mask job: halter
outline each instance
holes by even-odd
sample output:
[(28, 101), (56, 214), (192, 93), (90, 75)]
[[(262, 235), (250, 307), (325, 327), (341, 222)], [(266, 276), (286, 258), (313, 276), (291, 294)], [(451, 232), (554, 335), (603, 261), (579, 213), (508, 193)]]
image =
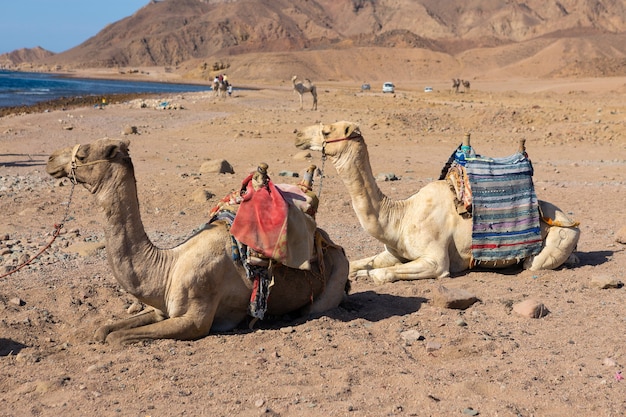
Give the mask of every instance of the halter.
[(357, 132), (352, 132), (349, 136), (341, 138), (329, 140), (324, 140), (322, 146), (322, 159), (324, 160), (326, 157), (325, 149), (327, 144), (330, 143), (340, 142), (343, 141), (355, 139), (362, 138), (361, 134)]
[(80, 163), (76, 160), (76, 156), (79, 149), (81, 145), (76, 143), (72, 150), (70, 166), (70, 175), (68, 176), (73, 184), (77, 184), (76, 176), (76, 172), (75, 172), (77, 168), (96, 164), (106, 162), (110, 161), (105, 159), (93, 161), (85, 163)]
[(327, 144), (332, 143), (355, 139), (361, 138), (362, 140), (362, 135), (357, 131), (353, 131), (350, 135), (346, 137), (328, 140), (324, 140), (322, 144), (322, 166), (320, 170), (322, 174), (320, 177), (319, 189), (318, 193), (318, 199), (321, 195), (322, 187), (322, 182), (325, 164), (326, 158), (327, 156), (325, 150)]

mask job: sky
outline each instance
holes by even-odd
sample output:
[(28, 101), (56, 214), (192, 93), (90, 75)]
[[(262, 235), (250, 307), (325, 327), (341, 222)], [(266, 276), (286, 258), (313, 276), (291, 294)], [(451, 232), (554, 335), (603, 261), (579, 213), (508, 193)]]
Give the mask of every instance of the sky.
[(99, 1), (87, 0), (3, 0), (0, 9), (0, 54), (23, 48), (33, 48), (37, 46), (56, 53), (63, 52), (82, 43), (99, 32), (106, 26), (131, 15), (144, 6), (148, 4), (150, 0), (103, 0)]

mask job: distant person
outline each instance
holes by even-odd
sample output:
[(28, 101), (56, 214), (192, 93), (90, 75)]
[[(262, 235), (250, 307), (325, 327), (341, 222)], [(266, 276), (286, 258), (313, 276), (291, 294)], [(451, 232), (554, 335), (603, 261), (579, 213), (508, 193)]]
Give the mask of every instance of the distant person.
[(230, 97), (232, 95), (232, 91), (233, 89), (232, 85), (229, 84), (227, 88), (228, 96)]

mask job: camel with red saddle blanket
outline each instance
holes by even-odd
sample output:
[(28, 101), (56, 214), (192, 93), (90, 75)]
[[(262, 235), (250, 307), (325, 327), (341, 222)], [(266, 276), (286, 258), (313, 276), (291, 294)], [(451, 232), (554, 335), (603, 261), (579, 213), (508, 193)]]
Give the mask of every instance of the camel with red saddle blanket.
[[(378, 186), (371, 169), (367, 146), (357, 124), (345, 121), (326, 125), (320, 124), (304, 128), (296, 133), (296, 146), (301, 149), (309, 149), (321, 152), (331, 160), (351, 196), (352, 204), (361, 225), (367, 232), (385, 245), (385, 250), (376, 255), (350, 262), (351, 275), (371, 277), (376, 283), (445, 277), (471, 268), (476, 265), (472, 250), (473, 242), (473, 222), (471, 217), (459, 214), (457, 196), (447, 180), (440, 180), (430, 183), (405, 200), (394, 200), (384, 195)], [(580, 234), (577, 224), (571, 220), (557, 207), (547, 202), (538, 200), (537, 204), (540, 208), (541, 218), (537, 226), (540, 247), (536, 254), (520, 259), (503, 259), (479, 262), (481, 267), (492, 268), (503, 268), (523, 261), (523, 267), (531, 270), (554, 269), (568, 262), (578, 262), (574, 253)]]
[[(91, 143), (58, 150), (50, 156), (45, 170), (55, 178), (68, 177), (92, 193), (104, 211), (107, 222), (105, 229), (107, 256), (114, 276), (123, 288), (152, 309), (116, 323), (102, 326), (96, 330), (96, 340), (117, 343), (135, 342), (144, 339), (195, 339), (208, 335), (210, 331), (226, 331), (234, 328), (248, 316), (254, 284), (248, 279), (245, 266), (237, 259), (228, 221), (219, 219), (206, 225), (180, 245), (170, 249), (157, 248), (148, 238), (141, 220), (133, 165), (129, 155), (127, 141), (103, 139)], [(348, 288), (349, 265), (343, 249), (333, 243), (324, 231), (317, 229), (315, 244), (316, 254), (307, 265), (307, 269), (292, 268), (278, 264), (273, 264), (272, 275), (274, 282), (266, 308), (267, 315), (282, 315), (288, 313), (318, 313), (337, 307), (343, 299)]]

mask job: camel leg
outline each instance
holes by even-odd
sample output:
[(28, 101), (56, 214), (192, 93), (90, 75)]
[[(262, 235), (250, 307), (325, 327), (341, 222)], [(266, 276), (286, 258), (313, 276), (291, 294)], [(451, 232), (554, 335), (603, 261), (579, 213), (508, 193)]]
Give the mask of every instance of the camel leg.
[(376, 284), (381, 284), (401, 280), (410, 280), (440, 278), (449, 276), (449, 262), (445, 253), (440, 254), (442, 259), (438, 260), (431, 256), (427, 257), (423, 256), (413, 261), (409, 261), (398, 258), (388, 251), (384, 251), (375, 256), (351, 262), (350, 267), (350, 275), (355, 275), (358, 277), (371, 277)]
[(206, 325), (205, 321), (198, 323), (195, 318), (188, 316), (181, 316), (179, 317), (169, 318), (162, 321), (135, 328), (121, 330), (110, 333), (106, 339), (107, 343), (119, 345), (138, 342), (144, 340), (161, 339), (193, 340), (199, 338), (208, 334), (210, 330), (210, 324)]
[(165, 318), (162, 313), (152, 308), (151, 310), (145, 311), (126, 319), (121, 320), (111, 324), (101, 326), (96, 331), (94, 337), (97, 341), (104, 342), (110, 333), (119, 331), (124, 329), (128, 329), (143, 326), (161, 321)]
[(317, 110), (317, 95), (313, 95), (313, 103), (312, 110)]
[(396, 257), (386, 250), (373, 256), (350, 262), (350, 271), (349, 276), (368, 276), (367, 270), (368, 271), (379, 268), (385, 268), (399, 264), (400, 264), (404, 261)]
[[(148, 339), (165, 339), (192, 340), (207, 335), (210, 330), (217, 310), (218, 302), (211, 300), (198, 300), (195, 306), (191, 304), (184, 315), (176, 317), (162, 318), (162, 314), (158, 312), (152, 312), (132, 317), (115, 324), (108, 326), (108, 335), (104, 334), (105, 342), (118, 345), (137, 342)], [(96, 334), (100, 334), (102, 327)]]
[(431, 257), (421, 257), (416, 260), (384, 268), (379, 268), (368, 270), (362, 270), (357, 273), (357, 276), (366, 276), (371, 277), (375, 284), (380, 284), (402, 280), (409, 280), (428, 279), (441, 278), (449, 276), (449, 272), (448, 268), (442, 268), (443, 262), (439, 262)]
[(578, 257), (573, 253), (578, 242), (580, 234), (580, 230), (575, 227), (570, 227), (550, 226), (546, 235), (544, 246), (540, 253), (533, 257), (526, 259), (523, 264), (524, 269), (535, 270), (549, 270), (557, 268), (566, 262), (573, 263), (578, 263)]

